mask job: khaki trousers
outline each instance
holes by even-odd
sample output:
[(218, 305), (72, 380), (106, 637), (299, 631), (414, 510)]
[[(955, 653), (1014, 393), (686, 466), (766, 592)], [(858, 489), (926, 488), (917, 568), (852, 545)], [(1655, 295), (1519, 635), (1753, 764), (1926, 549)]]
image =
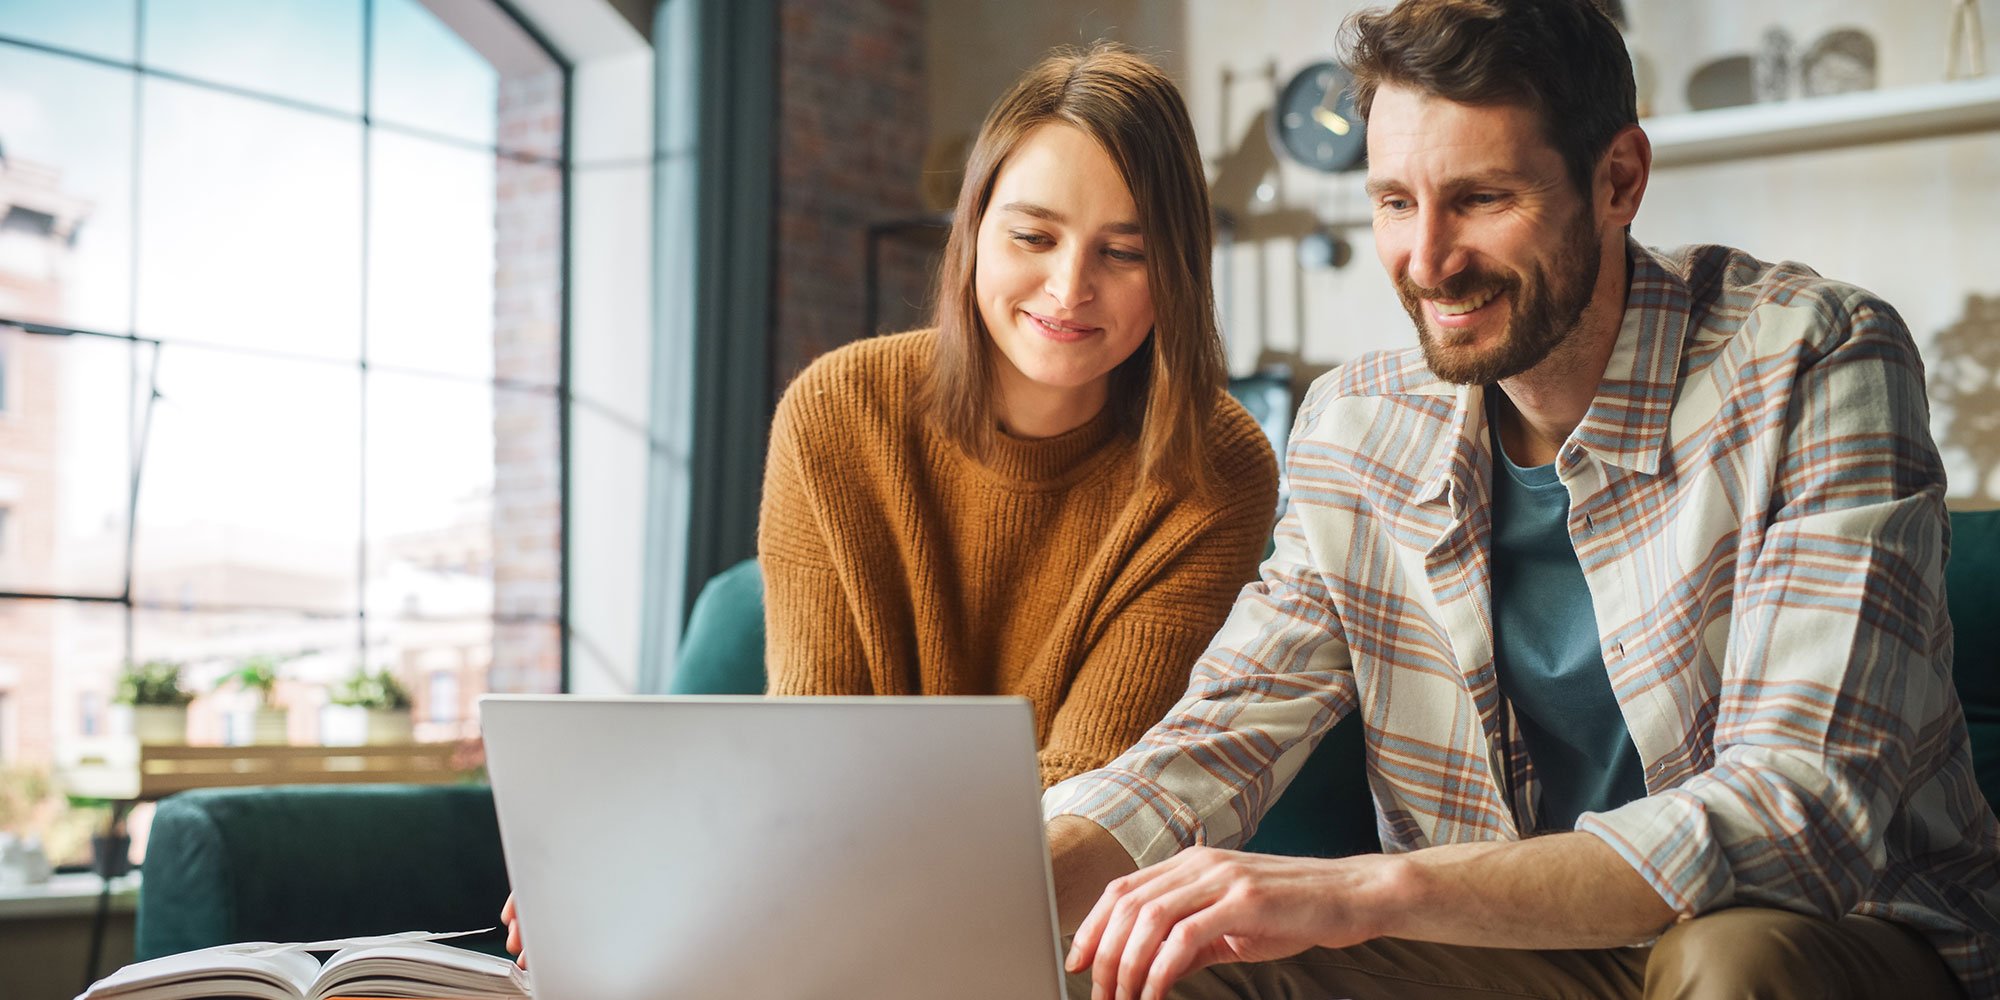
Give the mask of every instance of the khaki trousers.
[[(1675, 925), (1652, 946), (1601, 950), (1533, 951), (1465, 947), (1386, 939), (1340, 950), (1316, 949), (1276, 962), (1211, 967), (1187, 978), (1171, 992), (1172, 1000), (1485, 1000), (1492, 998), (1552, 1000), (1764, 1000), (1892, 997), (1901, 1000), (1963, 997), (1961, 987), (1933, 948), (1917, 934), (1892, 922), (1852, 914), (1836, 922), (1772, 909), (1746, 907), (1723, 910)], [(1091, 997), (1088, 972), (1067, 977), (1070, 1000)]]

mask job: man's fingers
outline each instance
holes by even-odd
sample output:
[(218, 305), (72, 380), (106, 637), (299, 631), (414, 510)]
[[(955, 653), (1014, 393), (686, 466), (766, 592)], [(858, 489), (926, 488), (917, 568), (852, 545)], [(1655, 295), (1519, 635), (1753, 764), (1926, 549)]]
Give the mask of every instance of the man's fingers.
[[(1099, 906), (1108, 909), (1091, 964), (1094, 1000), (1124, 999), (1136, 995), (1145, 965), (1130, 968), (1125, 956), (1133, 946), (1132, 937), (1143, 913), (1149, 912), (1149, 904), (1184, 887), (1201, 874), (1200, 856), (1184, 854), (1154, 867), (1112, 882)], [(1150, 950), (1151, 941), (1140, 946)]]
[(1162, 888), (1160, 892), (1139, 908), (1125, 943), (1119, 966), (1120, 997), (1139, 996), (1142, 988), (1151, 993), (1150, 983), (1162, 946), (1184, 933), (1181, 929), (1190, 919), (1208, 912), (1225, 894), (1227, 885), (1212, 868), (1188, 873), (1188, 877), (1176, 885)]
[(1065, 970), (1072, 973), (1080, 971), (1090, 965), (1104, 924), (1108, 916), (1110, 896), (1108, 892), (1098, 899), (1073, 936), (1072, 944), (1065, 961)]
[(1144, 990), (1139, 1000), (1163, 1000), (1175, 983), (1191, 973), (1220, 960), (1220, 940), (1224, 918), (1218, 912), (1220, 906), (1212, 905), (1178, 921), (1162, 942), (1146, 975)]
[(1101, 942), (1102, 935), (1118, 901), (1131, 891), (1147, 884), (1174, 863), (1170, 860), (1161, 865), (1131, 873), (1109, 883), (1072, 937), (1072, 946), (1065, 960), (1065, 970), (1074, 973), (1091, 966)]

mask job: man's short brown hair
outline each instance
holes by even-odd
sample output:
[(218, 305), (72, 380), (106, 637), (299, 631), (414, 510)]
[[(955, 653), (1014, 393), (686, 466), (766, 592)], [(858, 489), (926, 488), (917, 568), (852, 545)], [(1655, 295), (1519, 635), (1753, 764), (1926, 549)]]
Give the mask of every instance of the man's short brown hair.
[(1342, 28), (1344, 61), (1354, 76), (1356, 105), (1365, 120), (1378, 87), (1388, 83), (1469, 105), (1517, 104), (1532, 109), (1542, 122), (1546, 140), (1562, 156), (1574, 185), (1587, 196), (1596, 164), (1620, 129), (1637, 122), (1636, 91), (1630, 58), (1618, 29), (1597, 0), (1404, 0), (1391, 9), (1362, 10), (1349, 17)]

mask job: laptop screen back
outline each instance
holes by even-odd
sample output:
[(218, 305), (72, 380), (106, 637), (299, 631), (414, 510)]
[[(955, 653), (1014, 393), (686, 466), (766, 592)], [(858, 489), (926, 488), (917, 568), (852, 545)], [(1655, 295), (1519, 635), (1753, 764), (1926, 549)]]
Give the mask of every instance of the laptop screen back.
[(1060, 998), (1062, 989), (1029, 707), (1009, 698), (896, 698), (818, 699), (489, 696), (481, 701), (484, 735), (502, 837), (538, 1000), (635, 1000), (642, 997), (883, 998)]

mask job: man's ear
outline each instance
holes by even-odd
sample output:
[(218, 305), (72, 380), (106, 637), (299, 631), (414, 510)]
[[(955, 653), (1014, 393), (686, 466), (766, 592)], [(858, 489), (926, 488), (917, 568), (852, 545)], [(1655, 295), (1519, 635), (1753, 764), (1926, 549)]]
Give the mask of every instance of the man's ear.
[(1593, 196), (1598, 217), (1604, 223), (1621, 228), (1628, 226), (1637, 214), (1649, 180), (1652, 155), (1650, 141), (1641, 128), (1635, 124), (1626, 126), (1615, 135), (1606, 151), (1600, 158), (1593, 182)]

